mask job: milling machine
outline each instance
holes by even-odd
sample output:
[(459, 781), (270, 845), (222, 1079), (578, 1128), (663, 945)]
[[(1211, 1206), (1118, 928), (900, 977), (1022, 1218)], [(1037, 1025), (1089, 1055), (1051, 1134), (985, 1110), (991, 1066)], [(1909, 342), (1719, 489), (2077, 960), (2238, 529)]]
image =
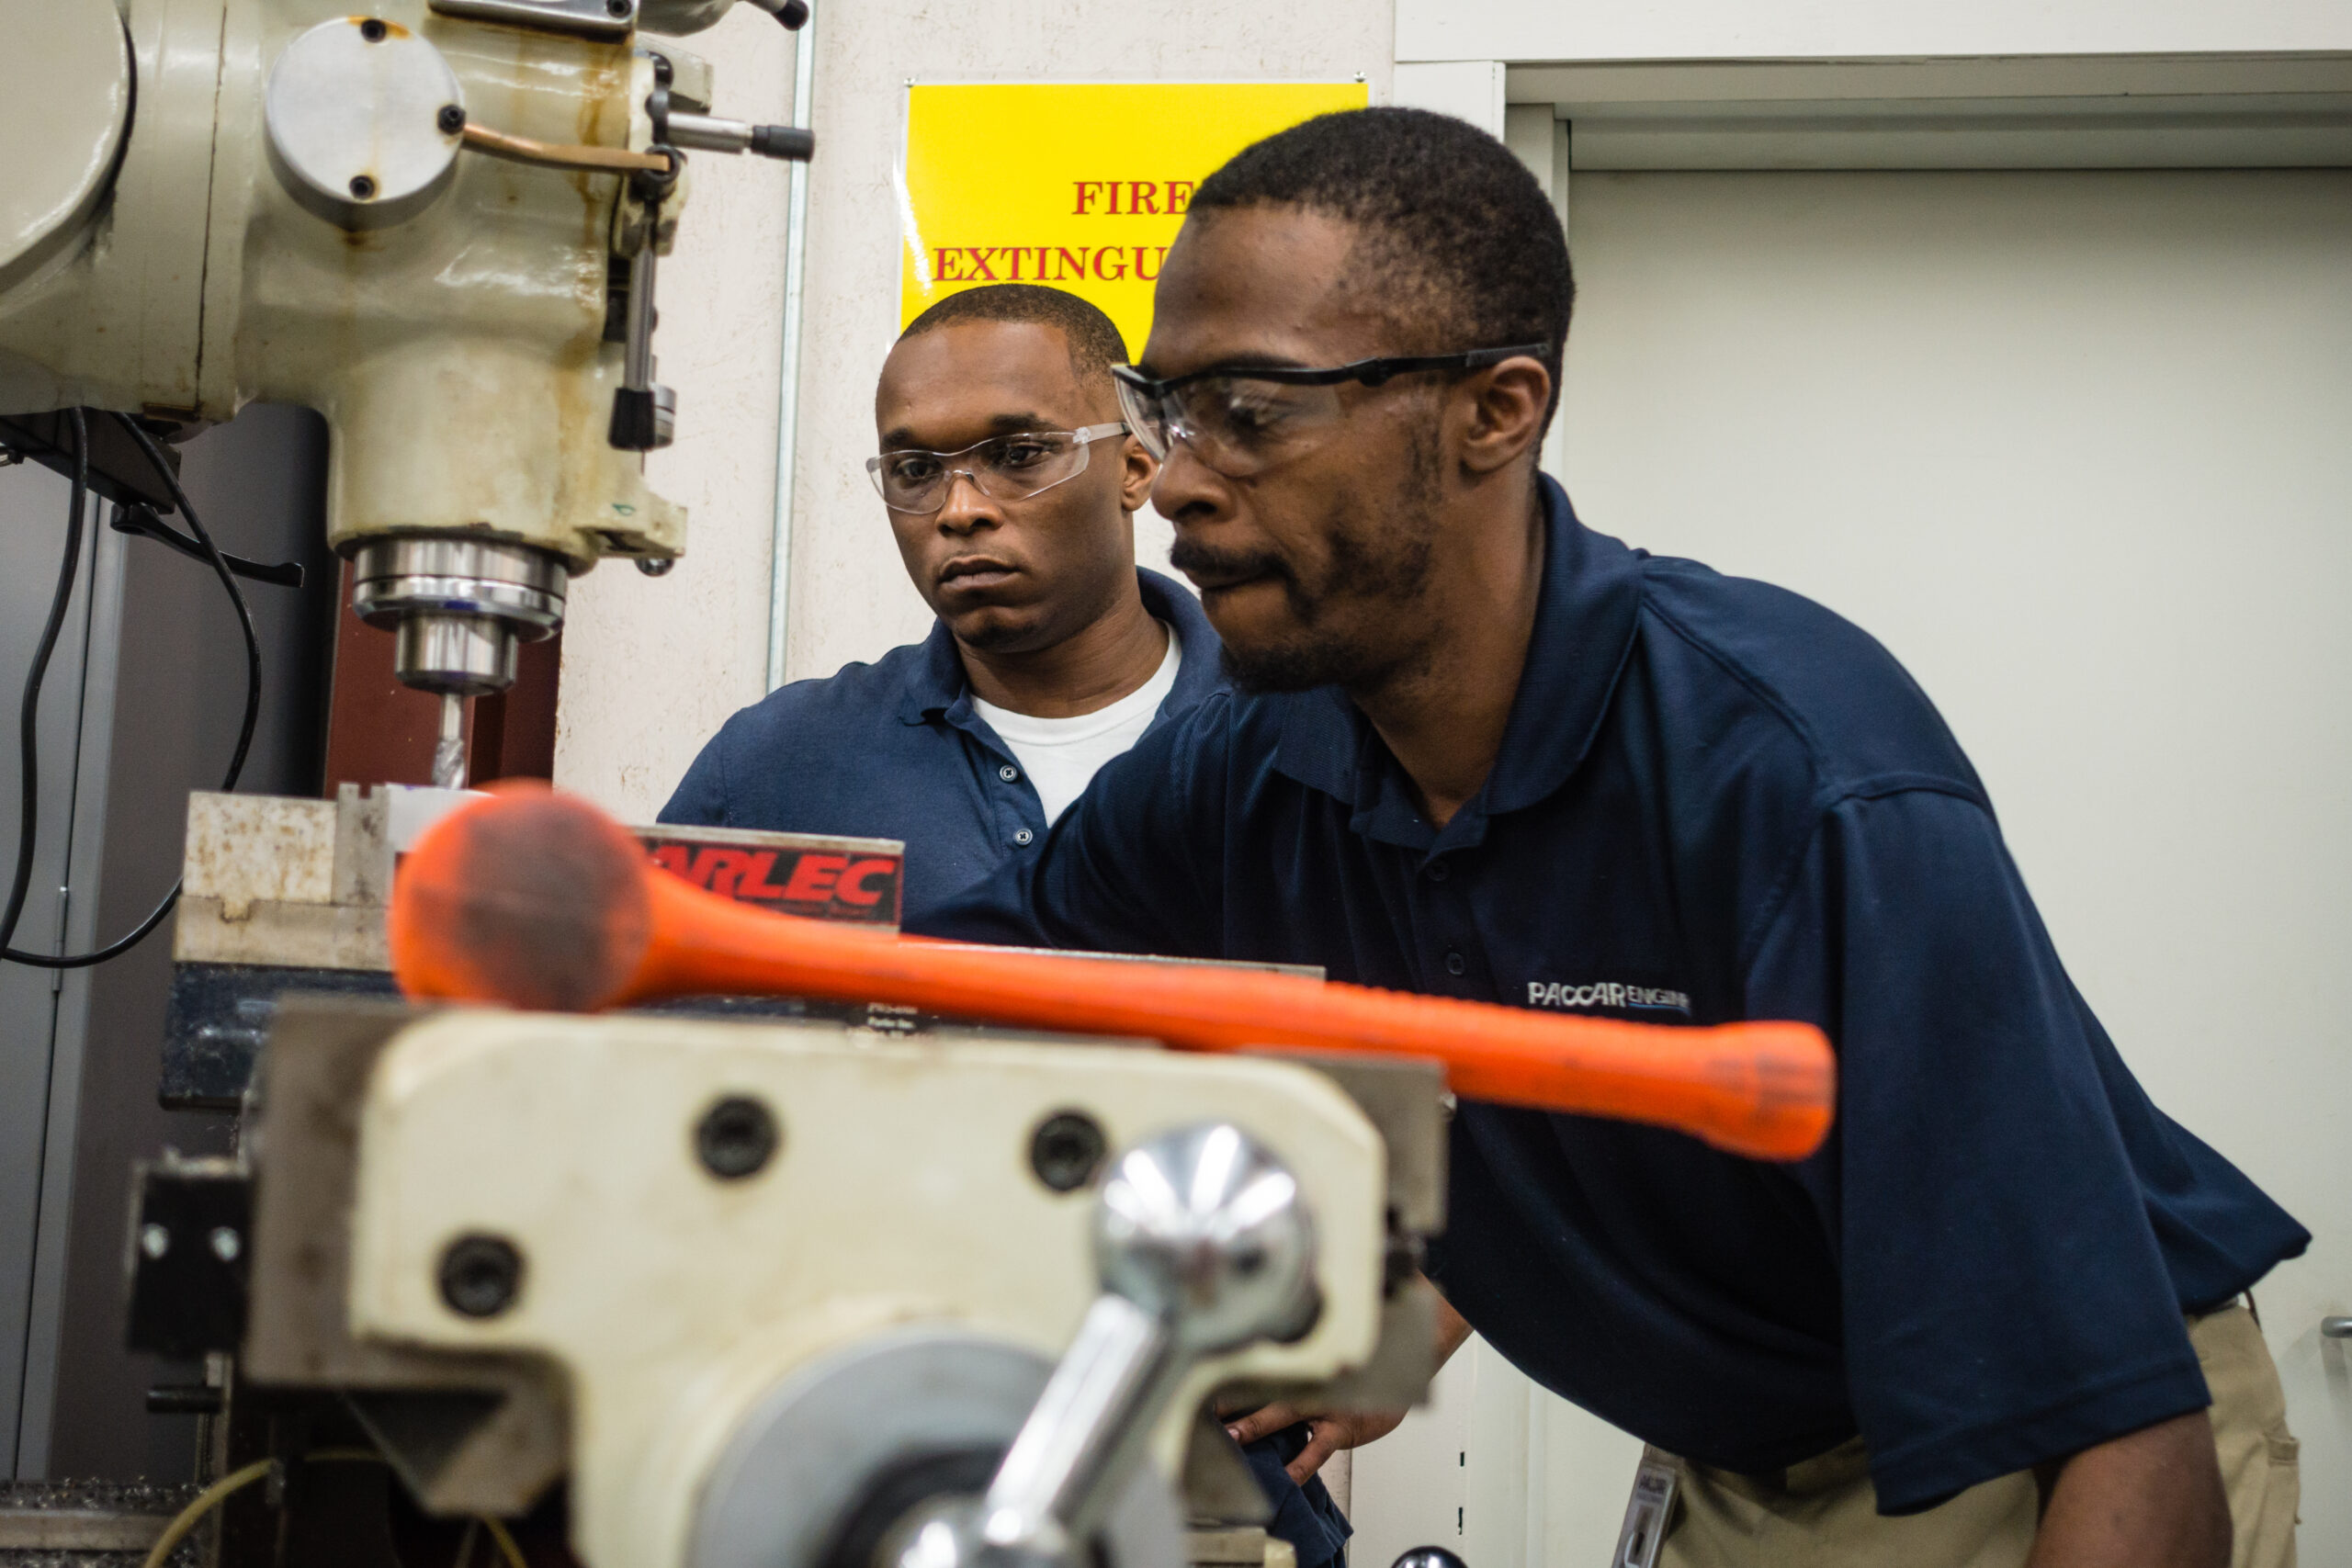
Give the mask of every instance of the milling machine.
[[(654, 379), (658, 259), (674, 244), (691, 151), (807, 159), (809, 131), (714, 118), (709, 65), (664, 39), (716, 23), (734, 0), (378, 0), (358, 12), (327, 0), (5, 0), (0, 27), (21, 83), (0, 113), (0, 446), (68, 470), (75, 459), (71, 409), (94, 411), (82, 441), (100, 492), (170, 511), (172, 499), (146, 456), (96, 411), (114, 411), (165, 436), (224, 420), (255, 399), (315, 407), (330, 425), (329, 543), (352, 563), (354, 608), (397, 637), (399, 678), (454, 704), (513, 683), (519, 643), (547, 637), (562, 620), (569, 581), (611, 556), (659, 575), (684, 549), (685, 514), (645, 486), (642, 453), (670, 442), (675, 398)], [(756, 0), (791, 28), (807, 18), (804, 0)]]

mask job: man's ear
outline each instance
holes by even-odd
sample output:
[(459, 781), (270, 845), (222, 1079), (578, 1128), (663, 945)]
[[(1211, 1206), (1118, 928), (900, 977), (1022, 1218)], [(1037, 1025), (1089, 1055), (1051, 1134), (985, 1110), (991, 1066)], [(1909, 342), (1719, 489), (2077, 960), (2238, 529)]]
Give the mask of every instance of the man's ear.
[(1120, 453), (1123, 465), (1120, 482), (1122, 509), (1131, 514), (1139, 510), (1148, 502), (1158, 476), (1159, 465), (1136, 436), (1129, 434), (1122, 440)]
[(1552, 375), (1537, 358), (1519, 355), (1475, 374), (1463, 381), (1455, 405), (1461, 411), (1460, 461), (1470, 475), (1494, 473), (1512, 464), (1540, 442), (1553, 387)]

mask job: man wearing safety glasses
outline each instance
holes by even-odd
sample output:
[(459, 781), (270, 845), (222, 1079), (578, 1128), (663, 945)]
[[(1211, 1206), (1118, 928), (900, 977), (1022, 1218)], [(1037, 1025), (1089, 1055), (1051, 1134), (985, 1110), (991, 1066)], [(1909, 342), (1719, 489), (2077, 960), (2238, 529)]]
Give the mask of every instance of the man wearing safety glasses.
[[(1616, 1562), (1683, 1568), (1820, 1564), (1826, 1568), (2278, 1568), (2292, 1561), (2297, 1469), (2277, 1375), (2242, 1293), (2310, 1237), (2232, 1165), (2153, 1106), (2059, 963), (1968, 761), (1917, 685), (1867, 635), (1794, 594), (1645, 554), (1585, 527), (1535, 461), (1557, 394), (1573, 292), (1564, 235), (1545, 192), (1504, 146), (1459, 120), (1407, 109), (1325, 116), (1250, 147), (1198, 187), (1159, 279), (1147, 351), (1117, 378), (1128, 424), (1162, 463), (1152, 501), (1178, 532), (1171, 560), (1199, 585), (1236, 683), (1106, 767), (1044, 848), (916, 927), (965, 939), (1318, 964), (1348, 982), (1660, 1023), (1788, 1018), (1820, 1024), (1839, 1054), (1838, 1123), (1812, 1159), (1765, 1165), (1657, 1128), (1461, 1101), (1451, 1130), (1450, 1220), (1428, 1263), (1452, 1307), (1442, 1350), (1475, 1328), (1533, 1379), (1650, 1443)], [(1396, 1416), (1315, 1414), (1295, 1474), (1395, 1425)], [(1298, 1418), (1280, 1406), (1236, 1421), (1241, 1437)]]
[(1135, 566), (1133, 514), (1145, 502), (1157, 465), (1119, 419), (1108, 368), (1127, 356), (1115, 325), (1094, 306), (1056, 288), (1006, 284), (950, 295), (911, 322), (886, 361), (876, 395), (879, 454), (865, 462), (914, 587), (939, 617), (929, 638), (824, 679), (794, 682), (735, 715), (696, 759), (661, 816), (663, 822), (891, 838), (906, 842), (902, 916), (914, 919), (1013, 856), (1031, 852), (1102, 763), (1219, 686), (1217, 639), (1193, 598), (1174, 582)]
[[(826, 679), (794, 682), (733, 716), (696, 760), (661, 816), (663, 822), (893, 838), (906, 842), (902, 919), (914, 921), (1004, 862), (1038, 852), (1049, 829), (1105, 762), (1222, 687), (1217, 637), (1194, 598), (1173, 581), (1135, 565), (1132, 515), (1148, 496), (1158, 465), (1120, 420), (1109, 371), (1127, 355), (1115, 325), (1093, 305), (1057, 288), (1003, 284), (950, 295), (911, 322), (886, 361), (876, 396), (879, 454), (865, 462), (913, 584), (939, 617), (929, 638)], [(1284, 1475), (1305, 1436), (1272, 1428), (1244, 1450), (1275, 1511), (1268, 1530), (1294, 1546), (1300, 1568), (1324, 1568), (1338, 1557), (1350, 1529), (1319, 1478)]]

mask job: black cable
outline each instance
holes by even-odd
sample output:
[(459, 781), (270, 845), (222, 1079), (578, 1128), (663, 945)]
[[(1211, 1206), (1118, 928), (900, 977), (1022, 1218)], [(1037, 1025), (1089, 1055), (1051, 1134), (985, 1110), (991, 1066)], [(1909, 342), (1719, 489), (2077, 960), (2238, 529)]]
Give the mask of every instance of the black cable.
[(28, 892), (38, 829), (38, 716), (40, 687), (69, 608), (75, 580), (87, 498), (89, 441), (85, 415), (77, 408), (66, 411), (75, 453), (67, 536), (51, 610), (27, 675), (20, 704), (20, 807), (17, 858), (5, 909), (0, 911), (0, 952), (6, 952), (17, 930)]
[[(223, 556), (194, 510), (177, 477), (153, 438), (126, 414), (112, 415), (142, 451), (164, 481), (237, 612), (247, 654), (247, 697), (238, 740), (220, 789), (232, 792), (242, 773), (257, 724), (263, 677), (257, 635), (247, 604)], [(81, 411), (72, 413), (78, 442), (73, 539), (51, 630), (27, 685), (23, 738), (24, 804), (20, 812), (20, 861), (16, 882), (20, 887), (28, 882), (34, 820), (32, 801), (37, 786), (37, 757), (32, 719), (51, 644), (71, 589), (71, 574), (78, 546), (86, 479), (87, 432)], [(121, 955), (152, 933), (175, 906), (183, 886), (178, 880), (140, 926), (117, 942), (88, 953), (59, 957), (31, 953), (4, 946), (12, 931), (22, 896), (13, 896), (6, 923), (0, 931), (0, 958), (44, 969), (85, 968)]]

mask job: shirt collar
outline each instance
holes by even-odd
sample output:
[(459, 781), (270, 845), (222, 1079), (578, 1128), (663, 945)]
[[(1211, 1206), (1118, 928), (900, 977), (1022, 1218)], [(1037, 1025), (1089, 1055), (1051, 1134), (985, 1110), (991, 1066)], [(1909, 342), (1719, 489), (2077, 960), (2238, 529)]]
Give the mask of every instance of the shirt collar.
[[(1447, 827), (1448, 844), (1477, 842), (1488, 815), (1526, 808), (1556, 793), (1584, 759), (1597, 732), (1633, 639), (1639, 601), (1641, 553), (1577, 522), (1564, 490), (1548, 476), (1540, 476), (1545, 548), (1534, 627), (1499, 752), (1483, 789)], [(1271, 699), (1282, 705), (1282, 735), (1274, 765), (1288, 776), (1351, 805), (1353, 830), (1410, 847), (1428, 847), (1437, 836), (1417, 818), (1400, 772), (1368, 720), (1336, 686)]]
[[(1159, 574), (1139, 568), (1136, 574), (1143, 604), (1150, 614), (1173, 628), (1183, 652), (1176, 683), (1161, 705), (1162, 715), (1184, 711), (1224, 685), (1220, 641), (1197, 600), (1180, 585)], [(967, 678), (955, 638), (943, 621), (936, 621), (911, 664), (899, 705), (899, 718), (908, 725), (921, 725), (942, 714), (953, 724), (972, 718)]]
[(1227, 684), (1222, 666), (1222, 644), (1197, 598), (1177, 582), (1148, 570), (1137, 569), (1138, 585), (1147, 610), (1172, 628), (1183, 649), (1176, 682), (1161, 705), (1161, 716), (1187, 711)]
[(903, 723), (919, 725), (965, 701), (967, 681), (955, 638), (943, 621), (937, 620), (910, 665), (899, 711)]

